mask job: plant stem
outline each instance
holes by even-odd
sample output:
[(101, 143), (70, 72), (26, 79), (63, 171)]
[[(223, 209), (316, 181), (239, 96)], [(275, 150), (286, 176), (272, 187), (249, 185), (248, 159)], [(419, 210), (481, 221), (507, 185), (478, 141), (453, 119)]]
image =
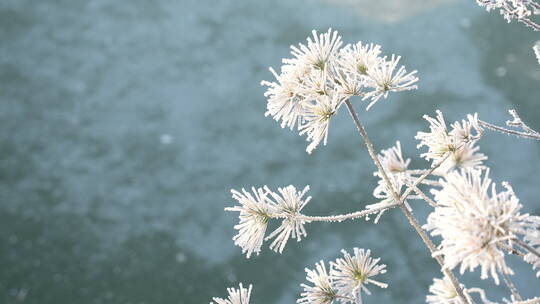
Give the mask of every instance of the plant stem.
[(503, 280), (511, 292), (516, 301), (522, 301), (522, 298), (517, 289), (507, 274), (503, 272), (501, 272), (503, 277)]
[[(448, 277), (459, 296), (464, 303), (470, 303), (468, 298), (464, 294), (462, 289), (458, 281), (450, 270), (445, 268), (443, 260), (439, 255), (435, 255), (436, 249), (426, 233), (422, 228), (414, 216), (403, 203), (408, 194), (413, 190), (409, 187), (402, 198), (396, 192), (376, 154), (372, 142), (370, 141), (366, 131), (360, 121), (354, 108), (348, 99), (344, 101), (363, 140), (368, 150), (368, 152), (378, 169), (381, 176), (390, 191), (392, 196), (396, 202), (399, 202), (399, 206), (409, 222), (417, 232), (428, 248), (433, 258), (435, 258), (441, 267), (442, 272)], [(437, 168), (435, 166), (421, 176), (422, 179), (426, 177)], [(420, 178), (412, 185), (416, 186), (421, 181)], [(445, 160), (443, 159), (439, 164)]]
[(539, 135), (532, 133), (522, 132), (508, 129), (494, 125), (490, 123), (481, 120), (477, 121), (479, 122), (480, 126), (484, 127), (488, 129), (506, 134), (510, 135), (514, 135), (520, 137), (538, 140), (540, 140), (540, 135)]
[(377, 207), (379, 208), (368, 209), (347, 214), (342, 215), (328, 216), (310, 216), (302, 215), (297, 217), (298, 219), (312, 222), (316, 221), (325, 222), (340, 222), (349, 219), (355, 219), (360, 218), (388, 209), (396, 207), (400, 204), (395, 202), (385, 206)]
[(416, 186), (412, 186), (414, 191), (424, 200), (430, 205), (435, 208), (436, 206), (437, 208), (437, 204), (430, 198), (424, 193)]
[(520, 247), (521, 247), (526, 250), (540, 258), (540, 253), (537, 251), (535, 249), (524, 242), (521, 240), (516, 238), (511, 240), (515, 241)]
[(500, 242), (496, 244), (501, 248), (507, 251), (509, 254), (516, 255), (522, 258), (526, 255), (525, 254), (517, 249), (513, 248), (509, 246), (508, 246), (502, 242)]

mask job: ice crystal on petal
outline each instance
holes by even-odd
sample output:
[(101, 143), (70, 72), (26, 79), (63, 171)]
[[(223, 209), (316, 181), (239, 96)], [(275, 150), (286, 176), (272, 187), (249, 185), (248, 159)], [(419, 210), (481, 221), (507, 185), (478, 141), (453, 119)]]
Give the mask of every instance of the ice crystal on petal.
[(387, 61), (385, 56), (379, 63), (380, 64), (372, 65), (367, 71), (368, 77), (366, 80), (366, 86), (374, 89), (374, 90), (364, 95), (363, 100), (370, 98), (372, 102), (367, 106), (366, 110), (368, 110), (382, 97), (386, 98), (389, 92), (397, 92), (415, 89), (417, 89), (417, 85), (413, 84), (419, 80), (415, 75), (417, 70), (407, 73), (404, 66), (402, 66), (396, 71), (395, 71), (401, 57), (399, 56), (392, 55), (391, 59)]
[(334, 279), (335, 284), (339, 294), (349, 298), (339, 298), (343, 302), (353, 302), (352, 299), (359, 299), (363, 290), (366, 294), (370, 294), (369, 290), (365, 287), (369, 282), (382, 288), (386, 288), (387, 284), (371, 279), (371, 277), (386, 273), (386, 265), (382, 264), (379, 265), (380, 258), (374, 258), (370, 257), (371, 252), (368, 250), (353, 248), (354, 255), (351, 255), (344, 250), (342, 250), (344, 257), (336, 259), (335, 262), (331, 262), (331, 275)]
[(301, 284), (304, 290), (301, 294), (301, 298), (297, 300), (297, 303), (302, 304), (331, 304), (337, 297), (337, 292), (334, 286), (332, 277), (328, 273), (325, 266), (325, 263), (321, 260), (316, 266), (315, 270), (305, 269), (307, 276), (307, 280), (314, 285), (310, 286), (305, 284)]
[(323, 95), (315, 101), (310, 103), (305, 106), (301, 125), (299, 127), (300, 135), (307, 134), (307, 140), (311, 142), (305, 150), (310, 154), (322, 141), (324, 145), (326, 145), (330, 120), (336, 112), (342, 101), (339, 95), (335, 94), (332, 96)]
[(271, 239), (275, 237), (274, 241), (270, 244), (270, 249), (282, 253), (283, 250), (289, 238), (291, 237), (300, 241), (302, 236), (307, 236), (304, 224), (306, 221), (300, 218), (300, 212), (305, 205), (311, 200), (310, 196), (304, 199), (302, 198), (309, 190), (309, 186), (307, 186), (301, 191), (297, 191), (295, 187), (291, 185), (284, 188), (278, 188), (279, 194), (272, 192), (269, 189), (268, 191), (274, 200), (276, 216), (284, 218), (281, 225), (268, 236), (265, 240)]
[[(524, 235), (527, 230), (538, 226), (538, 221), (527, 214), (520, 214), (521, 204), (508, 184), (504, 183), (506, 190), (498, 193), (488, 176), (488, 170), (482, 178), (482, 170), (467, 169), (448, 173), (444, 180), (440, 180), (443, 189), (437, 190), (432, 190), (437, 206), (429, 216), (425, 228), (432, 231), (432, 235), (438, 235), (443, 238), (437, 253), (444, 256), (444, 267), (450, 269), (460, 265), (461, 274), (467, 269), (471, 271), (480, 266), (482, 279), (486, 279), (490, 274), (497, 284), (499, 283), (498, 272), (513, 274), (512, 270), (507, 266), (504, 258), (505, 252), (500, 248), (500, 244), (505, 243), (511, 244), (510, 240), (518, 235)], [(491, 196), (489, 191), (491, 185)]]
[(240, 192), (231, 189), (232, 197), (237, 200), (240, 205), (232, 207), (225, 208), (226, 211), (236, 211), (241, 212), (239, 216), (240, 220), (239, 224), (235, 225), (234, 227), (239, 233), (233, 237), (234, 244), (242, 248), (242, 253), (245, 253), (248, 259), (252, 253), (259, 254), (263, 241), (269, 219), (275, 215), (275, 208), (268, 198), (268, 191), (266, 187), (257, 189), (253, 187), (252, 189), (253, 195), (244, 189)]
[[(214, 297), (213, 300), (216, 304), (249, 304), (251, 291), (252, 291), (252, 285), (248, 285), (250, 286), (248, 288), (244, 288), (240, 282), (239, 287), (239, 289), (232, 288), (228, 288), (227, 290), (229, 294), (228, 298), (226, 299), (225, 299)], [(209, 304), (213, 304), (212, 302)]]

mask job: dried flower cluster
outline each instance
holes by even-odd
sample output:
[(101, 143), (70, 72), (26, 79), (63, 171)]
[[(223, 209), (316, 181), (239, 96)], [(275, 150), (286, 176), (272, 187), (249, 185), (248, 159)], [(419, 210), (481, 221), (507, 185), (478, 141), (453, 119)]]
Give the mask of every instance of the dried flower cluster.
[(481, 278), (486, 279), (489, 273), (499, 285), (498, 273), (513, 274), (512, 270), (507, 266), (505, 259), (505, 248), (512, 247), (513, 240), (523, 236), (528, 239), (540, 226), (540, 217), (519, 213), (522, 206), (509, 185), (504, 183), (505, 191), (497, 192), (494, 184), (488, 176), (488, 170), (466, 169), (447, 174), (441, 181), (441, 190), (432, 190), (437, 206), (428, 218), (426, 228), (432, 231), (432, 235), (439, 235), (443, 238), (437, 254), (444, 255), (445, 267), (452, 269), (458, 265), (462, 274), (466, 269), (473, 270), (480, 265), (481, 269)]
[(386, 265), (382, 264), (378, 264), (380, 258), (372, 258), (370, 250), (353, 248), (354, 255), (351, 255), (342, 249), (343, 258), (339, 258), (330, 263), (330, 272), (327, 271), (324, 260), (315, 265), (315, 270), (306, 269), (307, 279), (313, 286), (302, 284), (304, 291), (297, 303), (301, 304), (306, 303), (329, 304), (339, 299), (342, 303), (354, 303), (361, 302), (361, 294), (363, 292), (369, 295), (370, 293), (366, 286), (370, 283), (382, 288), (386, 288), (387, 284), (375, 280), (370, 277), (386, 273)]
[(415, 82), (419, 79), (415, 76), (416, 71), (407, 73), (403, 66), (398, 67), (401, 56), (381, 57), (381, 49), (379, 45), (358, 43), (342, 47), (341, 38), (336, 31), (329, 29), (326, 33), (320, 34), (313, 30), (313, 37), (307, 39), (307, 45), (291, 46), (292, 59), (283, 59), (283, 65), (279, 73), (270, 68), (277, 82), (262, 81), (261, 84), (268, 87), (265, 95), (268, 99), (266, 116), (271, 116), (277, 121), (281, 121), (281, 127), (298, 128), (300, 135), (306, 134), (309, 144), (306, 150), (309, 154), (322, 142), (326, 145), (329, 126), (331, 119), (345, 100), (355, 96), (360, 96), (363, 100), (370, 99), (367, 110), (382, 97), (386, 98), (390, 92), (395, 92), (416, 89)]
[[(346, 105), (377, 169), (374, 175), (379, 178), (372, 194), (379, 202), (366, 205), (366, 209), (344, 215), (326, 216), (306, 216), (301, 212), (312, 197), (305, 197), (309, 187), (299, 191), (293, 186), (278, 188), (277, 193), (266, 187), (237, 191), (232, 189), (232, 196), (238, 204), (224, 210), (239, 212), (239, 222), (234, 228), (238, 231), (233, 240), (249, 258), (253, 253), (258, 255), (264, 242), (272, 239), (269, 248), (281, 254), (290, 238), (299, 240), (307, 236), (305, 224), (319, 221), (332, 222), (369, 217), (376, 213), (375, 223), (389, 209), (399, 207), (417, 232), (441, 267), (443, 278), (435, 278), (426, 298), (428, 304), (472, 304), (477, 300), (485, 304), (493, 304), (481, 288), (464, 288), (452, 271), (459, 266), (460, 274), (480, 268), (480, 279), (492, 278), (495, 284), (499, 284), (501, 276), (511, 292), (510, 300), (504, 299), (507, 304), (540, 303), (540, 298), (523, 300), (509, 277), (514, 273), (507, 262), (509, 254), (519, 257), (535, 270), (540, 269), (540, 217), (521, 212), (523, 207), (508, 182), (503, 182), (503, 190), (497, 190), (495, 184), (489, 177), (489, 169), (484, 163), (488, 157), (479, 152), (478, 143), (486, 129), (527, 138), (540, 140), (540, 133), (527, 126), (514, 110), (509, 111), (513, 118), (507, 125), (520, 130), (507, 129), (480, 120), (477, 114), (467, 115), (465, 119), (447, 125), (442, 112), (437, 110), (435, 117), (424, 115), (430, 131), (419, 131), (415, 137), (419, 142), (417, 149), (428, 149), (419, 156), (430, 163), (427, 169), (409, 169), (411, 160), (403, 156), (400, 142), (391, 148), (376, 152), (351, 102), (351, 97), (360, 96), (362, 100), (370, 99), (367, 109), (390, 92), (397, 92), (416, 88), (416, 71), (407, 74), (404, 67), (397, 68), (400, 56), (380, 57), (380, 45), (358, 43), (342, 47), (341, 36), (329, 29), (324, 35), (314, 32), (305, 45), (291, 46), (293, 58), (284, 59), (280, 74), (271, 69), (278, 82), (263, 82), (268, 88), (265, 95), (268, 99), (266, 114), (281, 122), (282, 127), (297, 128), (311, 142), (306, 151), (311, 152), (321, 142), (326, 143), (330, 120), (342, 104)], [(352, 255), (342, 249), (343, 256), (329, 263), (321, 261), (312, 269), (306, 269), (308, 284), (300, 284), (303, 289), (297, 304), (363, 303), (362, 295), (369, 295), (368, 284), (386, 288), (388, 285), (373, 278), (386, 272), (386, 265), (379, 264), (380, 259), (371, 257), (370, 250), (354, 248)], [(529, 14), (525, 10), (529, 1), (477, 1), (489, 9), (497, 8), (505, 11), (505, 18), (523, 18)], [(228, 300), (213, 298), (217, 304), (248, 304), (251, 288), (245, 289), (241, 284), (238, 290), (230, 288)], [(425, 225), (421, 226), (413, 215), (412, 200), (425, 201), (432, 210)], [(281, 221), (280, 225), (267, 235), (266, 230), (271, 219)], [(434, 245), (428, 233), (440, 240), (439, 246)], [(511, 14), (505, 10), (516, 10)]]
[[(298, 192), (294, 186), (290, 185), (283, 188), (278, 188), (279, 194), (271, 191), (267, 186), (260, 188), (252, 188), (253, 195), (244, 189), (240, 192), (235, 190), (231, 190), (234, 199), (238, 201), (239, 205), (224, 209), (228, 211), (238, 211), (240, 214), (240, 223), (234, 227), (239, 232), (233, 239), (236, 245), (240, 246), (248, 258), (254, 253), (259, 254), (263, 241), (275, 238), (269, 248), (281, 254), (289, 238), (296, 238), (299, 242), (302, 236), (307, 236), (304, 225), (308, 220), (302, 219), (300, 212), (306, 204), (310, 201), (311, 197), (303, 198), (309, 189), (309, 186)], [(265, 238), (266, 229), (270, 219), (282, 219), (282, 224)]]

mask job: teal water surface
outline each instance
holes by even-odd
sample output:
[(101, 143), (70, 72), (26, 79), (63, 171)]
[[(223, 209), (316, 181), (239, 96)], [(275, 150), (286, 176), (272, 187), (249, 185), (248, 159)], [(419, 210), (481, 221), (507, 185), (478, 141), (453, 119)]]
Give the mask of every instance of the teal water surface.
[[(331, 124), (328, 144), (307, 155), (305, 139), (264, 117), (265, 100), (259, 80), (272, 78), (266, 67), (279, 67), (281, 58), (289, 56), (289, 45), (304, 41), (312, 29), (336, 28), (347, 42), (365, 41), (381, 44), (386, 54), (399, 53), (409, 69), (418, 69), (420, 90), (392, 95), (367, 113), (357, 106), (377, 149), (387, 148), (400, 139), (404, 152), (419, 169), (428, 165), (419, 158), (414, 135), (428, 126), (420, 117), (441, 108), (449, 121), (461, 119), (468, 113), (478, 112), (482, 119), (503, 125), (509, 108), (516, 108), (533, 128), (540, 129), (540, 71), (531, 48), (540, 36), (519, 24), (508, 24), (496, 13), (488, 14), (472, 0), (409, 0), (359, 1), (338, 0), (258, 1), (236, 0), (67, 1), (1, 0), (0, 5), (0, 303), (208, 303), (213, 296), (226, 296), (226, 287), (254, 283), (252, 303), (293, 303), (300, 293), (305, 269), (321, 259), (336, 259), (340, 249), (369, 248), (388, 265), (388, 272), (379, 279), (390, 284), (388, 289), (371, 288), (373, 295), (365, 299), (365, 303), (422, 303), (433, 278), (440, 276), (438, 268), (400, 212), (387, 212), (379, 224), (363, 221), (307, 225), (308, 237), (300, 243), (291, 242), (281, 256), (265, 248), (261, 255), (246, 259), (232, 241), (237, 216), (222, 209), (233, 204), (229, 189), (254, 186), (310, 185), (313, 198), (304, 212), (315, 215), (334, 214), (357, 210), (376, 200), (370, 195), (375, 184), (374, 168), (345, 110)], [(536, 142), (489, 133), (479, 142), (495, 181), (509, 180), (528, 212), (539, 214), (540, 150)], [(509, 259), (518, 274), (514, 281), (524, 296), (538, 295), (538, 282), (528, 265)], [(466, 285), (487, 288), (490, 299), (497, 300), (508, 295), (506, 287), (479, 280), (478, 272), (463, 276)], [(414, 212), (424, 223), (428, 209), (418, 204)]]

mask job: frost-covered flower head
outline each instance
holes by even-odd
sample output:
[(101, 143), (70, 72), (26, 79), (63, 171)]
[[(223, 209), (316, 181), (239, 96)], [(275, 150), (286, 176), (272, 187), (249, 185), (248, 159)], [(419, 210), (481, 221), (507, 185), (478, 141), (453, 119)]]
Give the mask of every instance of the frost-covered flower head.
[(379, 45), (371, 43), (369, 44), (362, 44), (362, 42), (359, 42), (355, 44), (349, 44), (344, 47), (340, 50), (338, 62), (340, 67), (347, 72), (356, 74), (361, 75), (365, 77), (369, 68), (379, 64), (379, 62), (382, 58), (379, 57), (381, 52), (381, 48)]
[(323, 95), (314, 102), (309, 103), (305, 106), (301, 124), (299, 127), (300, 135), (307, 134), (307, 140), (311, 142), (305, 150), (310, 154), (322, 141), (325, 146), (327, 141), (329, 126), (331, 119), (337, 111), (342, 101), (339, 95), (336, 94), (332, 96)]
[(296, 67), (288, 66), (289, 69), (282, 70), (282, 73), (278, 75), (271, 67), (270, 70), (278, 82), (261, 81), (261, 85), (269, 86), (264, 96), (268, 98), (266, 116), (272, 116), (277, 121), (281, 121), (281, 128), (287, 127), (292, 129), (298, 121), (302, 111), (302, 102), (306, 99), (300, 94), (297, 71)]
[(418, 79), (415, 75), (416, 70), (408, 74), (403, 66), (398, 67), (400, 57), (395, 55), (389, 57), (379, 57), (381, 50), (379, 45), (358, 43), (341, 48), (341, 38), (336, 31), (329, 30), (325, 33), (320, 34), (313, 30), (313, 37), (307, 39), (307, 44), (301, 44), (291, 47), (292, 58), (285, 58), (279, 74), (275, 70), (270, 69), (276, 80), (275, 82), (264, 81), (260, 83), (268, 88), (265, 93), (267, 100), (267, 110), (265, 114), (280, 122), (282, 128), (287, 127), (291, 129), (298, 127), (300, 135), (307, 134), (308, 139), (311, 143), (306, 149), (309, 154), (317, 147), (320, 142), (326, 143), (330, 118), (338, 109), (343, 102), (354, 96), (362, 96), (364, 100), (371, 97), (372, 102), (368, 105), (367, 110), (378, 100), (382, 97), (387, 97), (389, 91), (396, 92), (417, 88), (414, 84)]
[(392, 55), (389, 61), (386, 56), (377, 64), (371, 66), (367, 71), (368, 77), (366, 80), (366, 86), (374, 89), (374, 90), (364, 95), (363, 99), (371, 98), (371, 103), (367, 106), (366, 110), (368, 110), (382, 97), (387, 98), (389, 92), (396, 92), (417, 89), (417, 85), (413, 84), (419, 80), (415, 75), (418, 72), (415, 70), (407, 74), (404, 65), (395, 71), (401, 57), (399, 56)]
[(458, 168), (484, 168), (483, 163), (484, 160), (487, 160), (487, 156), (482, 153), (478, 153), (480, 148), (477, 146), (475, 146), (475, 142), (470, 142), (466, 143), (463, 143), (459, 149), (453, 151), (448, 159), (441, 164), (437, 171), (440, 172), (447, 172), (453, 169)]
[[(388, 149), (382, 151), (377, 156), (381, 164), (387, 173), (396, 176), (401, 177), (406, 173), (408, 166), (410, 162), (410, 159), (404, 160), (402, 153), (400, 142), (396, 140), (396, 145)], [(376, 176), (380, 176), (380, 174), (377, 170), (374, 174)]]
[[(278, 193), (272, 191), (266, 186), (259, 188), (252, 188), (253, 194), (248, 192), (243, 188), (241, 193), (235, 190), (231, 190), (234, 199), (238, 201), (239, 205), (232, 207), (225, 208), (226, 211), (239, 211), (240, 224), (233, 226), (239, 233), (233, 237), (234, 243), (242, 248), (242, 253), (246, 253), (248, 259), (253, 252), (259, 255), (263, 241), (275, 238), (269, 248), (281, 254), (289, 238), (294, 238), (300, 241), (302, 236), (307, 236), (304, 224), (310, 221), (301, 218), (303, 216), (300, 212), (311, 199), (310, 195), (304, 199), (305, 194), (310, 190), (308, 185), (301, 191), (297, 191), (294, 186), (290, 185), (288, 187), (278, 188)], [(282, 224), (265, 238), (266, 229), (270, 219), (282, 219)]]
[(252, 187), (253, 195), (244, 189), (240, 192), (233, 189), (231, 191), (233, 198), (238, 201), (239, 205), (232, 207), (225, 208), (226, 211), (236, 211), (240, 212), (239, 217), (241, 221), (233, 227), (238, 230), (238, 234), (233, 237), (234, 244), (242, 248), (242, 253), (245, 253), (248, 259), (252, 253), (259, 254), (267, 227), (268, 221), (275, 216), (275, 208), (268, 197), (269, 192), (266, 188), (258, 188)]
[(467, 304), (462, 301), (454, 287), (449, 279), (446, 276), (442, 279), (435, 278), (432, 285), (428, 288), (431, 294), (426, 296), (426, 303), (433, 304)]
[[(353, 248), (354, 255), (351, 255), (344, 250), (342, 250), (343, 258), (336, 259), (335, 262), (331, 262), (331, 274), (339, 294), (350, 298), (359, 299), (362, 291), (369, 295), (370, 293), (366, 286), (370, 283), (385, 289), (388, 285), (384, 283), (374, 280), (370, 277), (386, 273), (386, 265), (382, 264), (378, 264), (381, 258), (374, 258), (370, 257), (371, 252), (368, 250)], [(341, 298), (342, 302), (352, 301), (346, 298)]]
[(331, 304), (337, 297), (337, 292), (334, 286), (332, 277), (328, 273), (325, 266), (325, 263), (321, 260), (316, 266), (315, 270), (311, 270), (307, 268), (305, 270), (307, 274), (307, 280), (314, 285), (310, 286), (305, 284), (301, 284), (304, 290), (301, 294), (301, 298), (297, 300), (297, 303), (302, 304)]
[(449, 131), (441, 111), (437, 110), (435, 119), (424, 114), (424, 118), (430, 123), (430, 132), (418, 132), (415, 138), (421, 142), (416, 147), (428, 146), (428, 152), (421, 154), (421, 156), (428, 160), (432, 160), (436, 162), (444, 158), (448, 152), (453, 153), (441, 166), (440, 170), (445, 172), (453, 168), (481, 167), (482, 161), (487, 159), (486, 155), (476, 152), (480, 149), (474, 145), (479, 138), (483, 131), (478, 122), (477, 114), (467, 116), (467, 120), (463, 120), (460, 122), (455, 122), (451, 125), (452, 129)]
[[(225, 299), (214, 297), (213, 300), (216, 304), (249, 304), (251, 291), (252, 291), (252, 285), (250, 284), (248, 288), (244, 288), (240, 282), (239, 287), (239, 289), (232, 288), (228, 288), (227, 290), (229, 294), (228, 298), (226, 299)], [(209, 304), (213, 304), (212, 302)]]
[(336, 68), (333, 73), (334, 79), (336, 86), (336, 93), (340, 95), (343, 99), (347, 99), (354, 96), (360, 96), (363, 94), (363, 90), (364, 82), (362, 78), (363, 76), (357, 73), (350, 72), (344, 69)]
[(471, 271), (480, 266), (482, 279), (486, 279), (490, 275), (498, 285), (499, 281), (497, 272), (512, 274), (512, 270), (506, 265), (504, 252), (499, 246), (504, 243), (511, 244), (511, 240), (518, 235), (526, 234), (529, 229), (537, 227), (540, 223), (537, 219), (526, 214), (520, 214), (521, 204), (508, 184), (504, 183), (505, 191), (497, 192), (495, 187), (488, 175), (488, 170), (482, 178), (482, 170), (467, 169), (469, 170), (453, 171), (447, 174), (444, 180), (440, 180), (442, 190), (432, 190), (437, 206), (429, 216), (425, 228), (432, 231), (431, 234), (441, 236), (442, 240), (437, 253), (444, 256), (444, 267), (450, 269), (460, 265), (461, 274), (467, 269)]
[(332, 31), (332, 29), (327, 29), (329, 30), (325, 33), (318, 34), (314, 29), (312, 32), (313, 36), (313, 40), (308, 37), (307, 40), (307, 45), (301, 44), (297, 47), (295, 46), (291, 46), (291, 54), (296, 58), (289, 60), (284, 60), (285, 63), (297, 63), (304, 64), (314, 69), (320, 70), (324, 70), (328, 69), (328, 65), (332, 63), (336, 56), (342, 43), (341, 38), (336, 31)]
[(303, 223), (307, 222), (300, 218), (301, 214), (300, 212), (307, 203), (311, 200), (311, 195), (304, 199), (303, 197), (309, 190), (309, 186), (307, 186), (301, 191), (297, 191), (295, 187), (291, 185), (283, 188), (278, 188), (279, 194), (269, 191), (274, 201), (273, 203), (275, 207), (276, 216), (284, 218), (281, 225), (268, 236), (265, 240), (271, 239), (275, 237), (274, 241), (271, 243), (270, 248), (277, 252), (283, 253), (282, 252), (289, 238), (291, 237), (300, 241), (302, 236), (308, 236)]

